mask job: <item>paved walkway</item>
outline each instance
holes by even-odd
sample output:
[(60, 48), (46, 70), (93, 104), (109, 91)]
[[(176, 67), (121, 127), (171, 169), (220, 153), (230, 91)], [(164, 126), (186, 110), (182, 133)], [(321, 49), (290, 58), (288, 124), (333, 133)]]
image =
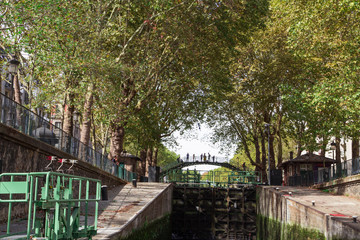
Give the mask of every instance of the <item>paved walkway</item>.
[[(279, 186), (279, 191), (291, 199), (300, 203), (304, 205), (312, 207), (323, 213), (338, 217), (350, 218), (353, 216), (359, 216), (358, 220), (360, 223), (360, 200), (358, 199), (341, 195), (335, 195), (323, 192), (323, 191), (302, 187), (299, 187)], [(315, 206), (312, 206), (312, 201), (315, 201)], [(290, 197), (289, 192), (292, 192), (291, 196)]]
[[(143, 211), (155, 198), (159, 194), (165, 190), (170, 184), (162, 183), (138, 183), (136, 188), (129, 184), (113, 188), (108, 191), (108, 201), (100, 201), (99, 204), (98, 228), (97, 235), (92, 238), (94, 239), (111, 239), (112, 236), (119, 235), (121, 231), (137, 217), (139, 213)], [(26, 231), (27, 219), (22, 219), (12, 221), (11, 229), (15, 232)], [(89, 216), (88, 221), (91, 226), (94, 222), (94, 215), (92, 214), (95, 210), (95, 203), (89, 203)], [(6, 224), (2, 223), (0, 226), (0, 235), (6, 234)], [(26, 237), (26, 235), (15, 235), (17, 236), (2, 238), (8, 240), (16, 239), (20, 237)], [(84, 216), (80, 216), (80, 221), (84, 223)]]
[(115, 235), (121, 232), (127, 224), (137, 217), (138, 213), (145, 209), (148, 204), (160, 193), (169, 186), (169, 184), (161, 183), (138, 183), (136, 188), (133, 187), (131, 183), (124, 186), (117, 187), (109, 191), (109, 201), (102, 201), (99, 206), (98, 229), (98, 234), (92, 238), (94, 239), (110, 239), (112, 235)]

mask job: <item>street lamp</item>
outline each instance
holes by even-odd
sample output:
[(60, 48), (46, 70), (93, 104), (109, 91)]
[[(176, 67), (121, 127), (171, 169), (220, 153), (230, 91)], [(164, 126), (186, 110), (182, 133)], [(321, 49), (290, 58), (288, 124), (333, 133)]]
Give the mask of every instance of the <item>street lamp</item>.
[(17, 74), (20, 62), (17, 59), (13, 58), (8, 62), (9, 64), (9, 65), (8, 69), (9, 73), (13, 75)]
[(332, 150), (333, 156), (333, 161), (334, 159), (334, 150), (336, 150), (336, 143), (332, 142), (330, 145), (330, 149)]
[(336, 143), (334, 142), (333, 141), (330, 145), (330, 149), (332, 150), (333, 164), (333, 177), (335, 174), (335, 163), (334, 152), (336, 149)]
[(271, 124), (267, 123), (265, 125), (266, 130), (268, 134), (268, 185), (271, 185), (270, 168), (270, 125)]

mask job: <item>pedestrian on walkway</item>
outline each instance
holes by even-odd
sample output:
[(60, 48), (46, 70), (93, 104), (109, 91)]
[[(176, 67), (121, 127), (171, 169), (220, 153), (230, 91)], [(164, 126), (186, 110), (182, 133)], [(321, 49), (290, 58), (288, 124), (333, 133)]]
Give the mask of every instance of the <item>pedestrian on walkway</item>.
[(211, 161), (211, 156), (209, 152), (208, 155), (208, 161)]
[(195, 154), (193, 154), (193, 162), (195, 162)]
[(204, 162), (206, 162), (206, 153), (204, 153)]
[(200, 162), (202, 162), (203, 158), (203, 154), (201, 154), (200, 157)]
[(186, 161), (189, 162), (189, 153), (187, 153), (186, 157)]
[(212, 156), (213, 160), (214, 163), (215, 161), (215, 156)]

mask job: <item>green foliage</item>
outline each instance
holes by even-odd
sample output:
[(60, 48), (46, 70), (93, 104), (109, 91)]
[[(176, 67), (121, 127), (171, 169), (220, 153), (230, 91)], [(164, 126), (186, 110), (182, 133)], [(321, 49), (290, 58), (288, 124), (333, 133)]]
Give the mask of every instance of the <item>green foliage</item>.
[(257, 224), (257, 239), (262, 240), (262, 239), (275, 240), (295, 239), (302, 240), (326, 240), (325, 236), (317, 230), (313, 229), (305, 229), (298, 225), (282, 224), (278, 221), (258, 214), (256, 218)]
[(145, 223), (142, 227), (138, 229), (133, 231), (130, 235), (124, 238), (121, 238), (121, 240), (141, 240), (145, 239), (150, 240), (167, 240), (172, 237), (171, 236), (171, 232), (170, 215), (166, 215), (160, 219), (154, 221), (150, 223)]
[(178, 157), (176, 153), (167, 149), (166, 147), (162, 146), (159, 148), (158, 155), (158, 166), (163, 167), (167, 166), (169, 164), (176, 162)]

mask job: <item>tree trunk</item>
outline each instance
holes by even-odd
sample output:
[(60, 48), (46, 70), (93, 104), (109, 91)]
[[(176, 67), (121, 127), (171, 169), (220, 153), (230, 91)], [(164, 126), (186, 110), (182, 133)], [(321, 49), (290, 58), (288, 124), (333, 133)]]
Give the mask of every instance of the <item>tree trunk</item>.
[(281, 131), (277, 131), (278, 140), (277, 149), (278, 150), (277, 157), (277, 166), (280, 166), (282, 164), (283, 160), (283, 155), (282, 142), (282, 138), (280, 132)]
[(110, 152), (111, 158), (115, 157), (116, 155), (118, 158), (123, 150), (123, 146), (125, 135), (125, 130), (124, 126), (113, 126), (112, 128), (111, 135), (111, 139)]
[(63, 131), (69, 135), (67, 136), (73, 136), (73, 118), (74, 106), (72, 102), (73, 102), (74, 95), (70, 93), (67, 96), (65, 108), (64, 114), (63, 127)]
[(261, 165), (261, 153), (260, 149), (259, 140), (257, 136), (254, 137), (255, 153), (255, 160), (258, 165), (256, 166), (255, 171), (259, 171), (263, 168), (258, 167)]
[(326, 153), (326, 149), (328, 141), (327, 141), (326, 137), (323, 136), (322, 139), (320, 154), (320, 156), (325, 157)]
[(352, 159), (355, 159), (359, 157), (359, 138), (357, 137), (353, 137), (352, 140)]
[(148, 147), (146, 157), (146, 176), (148, 176), (149, 172), (149, 167), (152, 166), (153, 166), (152, 159), (152, 155), (153, 151), (151, 147)]
[(270, 146), (270, 169), (275, 169), (275, 159), (274, 144), (274, 135), (270, 133), (267, 133), (271, 135), (269, 136)]
[(89, 144), (91, 127), (91, 116), (93, 101), (93, 91), (94, 85), (92, 84), (90, 84), (88, 88), (88, 90), (84, 106), (84, 112), (82, 122), (80, 137), (80, 141), (85, 144)]
[(18, 75), (16, 73), (13, 78), (14, 94), (14, 101), (19, 104), (21, 105), (22, 104), (21, 99), (20, 84), (18, 79)]
[(336, 158), (336, 163), (339, 164), (341, 163), (341, 154), (340, 150), (341, 144), (340, 146), (341, 142), (339, 137), (336, 137), (335, 142), (336, 140), (336, 155), (335, 160)]
[(146, 172), (146, 157), (147, 153), (146, 155), (147, 151), (144, 149), (143, 148), (140, 152), (141, 165), (140, 168), (140, 174), (141, 176), (145, 176)]
[(265, 133), (262, 132), (261, 137), (261, 152), (262, 168), (262, 174), (263, 182), (267, 181), (267, 173), (266, 169), (267, 169), (266, 165), (267, 161), (266, 154), (265, 137), (266, 137)]
[(153, 156), (154, 154), (153, 159), (153, 166), (157, 166), (158, 151), (158, 148), (156, 148), (158, 147), (154, 148), (154, 153)]
[[(19, 81), (18, 76), (16, 73), (13, 77), (14, 97), (14, 101), (20, 105), (22, 104), (21, 98), (20, 85)], [(21, 116), (22, 108), (20, 107), (16, 107), (16, 122), (15, 126), (21, 131), (23, 131), (22, 126)]]

